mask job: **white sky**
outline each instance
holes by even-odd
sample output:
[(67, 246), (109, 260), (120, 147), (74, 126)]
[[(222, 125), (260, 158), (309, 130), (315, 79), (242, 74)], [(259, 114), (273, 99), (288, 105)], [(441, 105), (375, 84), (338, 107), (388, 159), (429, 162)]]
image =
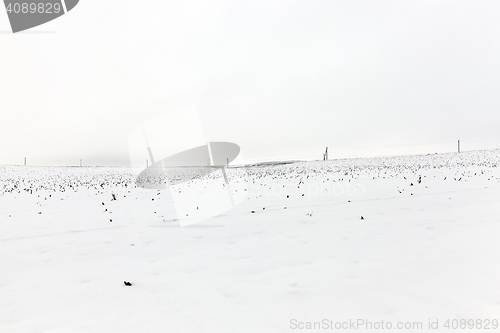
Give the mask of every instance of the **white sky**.
[(85, 164), (118, 164), (128, 161), (128, 135), (142, 122), (168, 111), (194, 105), (199, 112), (206, 137), (209, 141), (230, 141), (240, 145), (246, 161), (298, 159), (321, 159), (326, 145), (332, 158), (456, 151), (456, 140), (461, 139), (463, 150), (500, 147), (500, 1), (245, 1), (112, 1), (82, 0), (73, 10), (60, 18), (24, 33), (12, 34), (5, 10), (0, 11), (0, 164), (21, 163), (26, 156), (29, 164), (78, 164), (81, 157)]

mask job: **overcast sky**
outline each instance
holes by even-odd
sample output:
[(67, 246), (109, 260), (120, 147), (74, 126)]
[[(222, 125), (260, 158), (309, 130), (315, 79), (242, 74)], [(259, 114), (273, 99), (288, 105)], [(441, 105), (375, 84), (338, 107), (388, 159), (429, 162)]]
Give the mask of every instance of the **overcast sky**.
[(31, 164), (78, 164), (81, 157), (88, 164), (118, 164), (128, 161), (128, 136), (141, 123), (163, 113), (185, 107), (197, 107), (207, 141), (231, 141), (238, 144), (246, 161), (301, 159), (321, 159), (325, 146), (329, 147), (330, 158), (374, 156), (454, 151), (459, 138), (464, 150), (500, 147), (500, 1), (289, 1), (112, 1), (82, 0), (70, 13), (24, 33), (12, 34), (6, 12), (0, 9), (0, 164), (22, 163), (25, 156)]

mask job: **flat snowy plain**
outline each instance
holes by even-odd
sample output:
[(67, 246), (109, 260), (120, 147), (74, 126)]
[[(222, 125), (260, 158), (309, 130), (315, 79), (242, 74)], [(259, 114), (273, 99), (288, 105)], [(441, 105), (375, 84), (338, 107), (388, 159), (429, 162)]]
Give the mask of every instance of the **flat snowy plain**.
[[(309, 323), (321, 321), (346, 322), (362, 319), (374, 322), (423, 322), (423, 330), (406, 329), (390, 331), (427, 331), (428, 320), (439, 321), (437, 332), (454, 331), (443, 327), (447, 319), (500, 319), (500, 149), (449, 154), (340, 160), (257, 166), (227, 170), (231, 182), (245, 183), (247, 198), (235, 208), (208, 220), (185, 227), (165, 217), (169, 204), (165, 190), (148, 190), (134, 186), (134, 169), (102, 167), (94, 168), (0, 166), (0, 332), (298, 332)], [(202, 179), (176, 185), (175, 191), (202, 189), (216, 180), (215, 173)], [(349, 331), (330, 329), (318, 329), (315, 331)], [(372, 331), (362, 326), (356, 331)], [(485, 331), (475, 328), (466, 331)]]

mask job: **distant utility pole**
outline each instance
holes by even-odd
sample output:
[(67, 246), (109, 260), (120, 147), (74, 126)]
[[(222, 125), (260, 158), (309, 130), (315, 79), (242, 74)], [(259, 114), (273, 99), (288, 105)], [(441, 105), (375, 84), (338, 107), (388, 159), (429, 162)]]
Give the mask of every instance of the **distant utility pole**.
[(323, 160), (328, 160), (328, 147), (326, 147), (326, 150), (324, 154), (323, 155)]
[(458, 153), (460, 153), (460, 140), (458, 140)]
[(80, 159), (80, 167), (82, 167), (82, 159)]
[(25, 156), (24, 160), (24, 164), (26, 167), (27, 163), (27, 160)]

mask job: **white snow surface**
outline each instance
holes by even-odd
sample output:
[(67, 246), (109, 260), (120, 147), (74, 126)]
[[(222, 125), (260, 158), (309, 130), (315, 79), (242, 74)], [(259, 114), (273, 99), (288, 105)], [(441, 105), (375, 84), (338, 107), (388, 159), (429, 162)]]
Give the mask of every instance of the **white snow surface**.
[[(93, 168), (0, 166), (0, 332), (278, 332), (319, 331), (294, 328), (290, 321), (306, 323), (327, 320), (338, 322), (361, 319), (389, 322), (424, 322), (439, 319), (441, 331), (450, 331), (441, 326), (448, 319), (500, 319), (500, 149), (459, 153), (274, 164), (228, 169), (230, 182), (245, 182), (248, 194), (243, 203), (216, 217), (185, 227), (165, 217), (169, 206), (165, 191), (135, 187), (134, 178), (138, 171), (125, 168), (99, 167)], [(171, 190), (201, 190), (216, 177), (210, 176), (177, 185)]]

